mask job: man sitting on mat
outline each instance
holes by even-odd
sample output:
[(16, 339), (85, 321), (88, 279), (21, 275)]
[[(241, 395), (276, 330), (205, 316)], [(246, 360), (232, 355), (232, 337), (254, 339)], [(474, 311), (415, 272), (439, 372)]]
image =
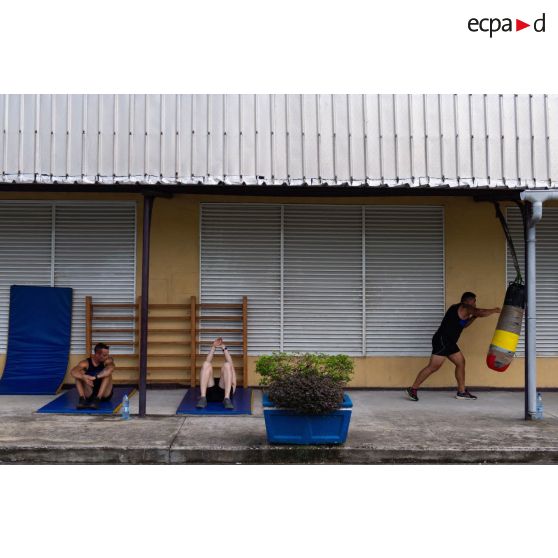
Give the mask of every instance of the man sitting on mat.
[(70, 371), (71, 375), (75, 378), (76, 386), (79, 396), (78, 409), (96, 409), (99, 402), (108, 401), (112, 398), (113, 392), (113, 388), (112, 375), (115, 368), (115, 364), (113, 360), (109, 355), (109, 346), (103, 343), (98, 343), (94, 348), (94, 355), (82, 361)]
[[(212, 344), (211, 348), (201, 369), (200, 380), (200, 387), (201, 395), (195, 408), (201, 409), (205, 408), (208, 402), (222, 402), (225, 409), (235, 409), (231, 399), (236, 389), (236, 375), (232, 359), (227, 347), (224, 344), (222, 338), (217, 338)], [(222, 348), (225, 359), (225, 362), (221, 368), (221, 375), (217, 384), (213, 376), (212, 358), (217, 348)]]

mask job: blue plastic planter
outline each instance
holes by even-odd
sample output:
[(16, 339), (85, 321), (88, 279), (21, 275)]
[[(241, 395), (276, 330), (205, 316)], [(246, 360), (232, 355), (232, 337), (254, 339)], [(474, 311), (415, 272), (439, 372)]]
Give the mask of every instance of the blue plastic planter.
[(288, 410), (273, 407), (272, 403), (264, 392), (262, 403), (264, 407), (264, 415), (268, 440), (270, 443), (281, 444), (298, 444), (303, 445), (326, 444), (341, 444), (345, 442), (347, 437), (353, 404), (346, 392), (340, 409), (325, 415), (301, 415)]

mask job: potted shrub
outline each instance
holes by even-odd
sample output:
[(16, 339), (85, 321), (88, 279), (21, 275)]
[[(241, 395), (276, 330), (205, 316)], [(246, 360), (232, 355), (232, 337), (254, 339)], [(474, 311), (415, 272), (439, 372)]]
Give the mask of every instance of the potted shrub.
[(353, 362), (347, 355), (298, 354), (274, 353), (273, 355), (259, 357), (255, 367), (261, 377), (260, 384), (264, 389), (263, 401), (265, 422), (269, 443), (306, 444), (334, 444), (345, 443), (352, 411), (352, 402), (344, 390), (353, 373)]

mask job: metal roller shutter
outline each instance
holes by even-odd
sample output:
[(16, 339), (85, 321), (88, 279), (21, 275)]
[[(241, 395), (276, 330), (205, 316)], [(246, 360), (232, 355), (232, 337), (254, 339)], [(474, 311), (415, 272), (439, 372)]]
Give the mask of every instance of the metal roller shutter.
[(354, 206), (203, 204), (202, 209), (201, 232), (201, 294), (203, 302), (224, 302), (246, 294), (249, 298), (249, 354), (261, 354), (275, 350), (378, 355), (424, 355), (430, 353), (432, 336), (444, 312), (443, 209), (436, 207), (370, 207)]
[[(134, 203), (89, 203), (56, 205), (55, 264), (55, 286), (73, 287), (72, 352), (82, 354), (85, 350), (85, 296), (92, 296), (94, 301), (105, 303), (116, 302), (133, 303), (135, 299), (135, 277), (136, 209)], [(93, 340), (107, 342), (116, 353), (134, 353), (133, 347), (129, 343), (135, 339), (132, 333), (112, 333), (94, 334)], [(121, 329), (134, 327), (134, 321), (128, 322), (96, 322), (96, 327)], [(129, 310), (110, 309), (110, 315), (132, 315)]]
[[(543, 218), (537, 226), (537, 286), (536, 290), (537, 302), (537, 356), (558, 356), (558, 338), (556, 334), (558, 309), (558, 208), (544, 207)], [(522, 218), (519, 209), (511, 206), (507, 211), (507, 218), (522, 273), (525, 278), (525, 255)], [(507, 248), (506, 270), (508, 283), (514, 280), (516, 274), (511, 255)], [(517, 350), (519, 356), (523, 356), (525, 348), (524, 328), (523, 326)]]
[[(72, 353), (81, 353), (85, 352), (85, 295), (91, 295), (96, 302), (135, 302), (135, 240), (136, 232), (135, 217), (136, 211), (134, 203), (44, 202), (0, 202), (0, 350), (5, 351), (7, 334), (9, 306), (9, 287), (13, 284), (41, 285), (73, 288)], [(134, 348), (129, 344), (134, 338), (132, 334), (110, 333), (103, 336), (103, 340), (114, 346), (118, 353), (132, 353)], [(129, 322), (107, 323), (98, 322), (97, 326), (118, 328), (133, 327), (134, 321)], [(119, 346), (118, 341), (129, 343)]]
[(365, 243), (366, 265), (366, 354), (371, 355), (428, 355), (431, 351), (431, 338), (444, 314), (444, 252), (443, 209), (439, 207), (425, 207), (395, 206), (370, 207), (366, 207), (366, 230)]
[(340, 352), (352, 355), (362, 355), (362, 296), (362, 210), (360, 206), (319, 206), (293, 205), (284, 208), (284, 351), (316, 351), (335, 354)]
[(5, 351), (7, 346), (10, 286), (16, 284), (23, 285), (50, 286), (52, 278), (51, 254), (52, 250), (52, 210), (51, 206), (23, 203), (0, 202), (0, 350)]
[[(248, 340), (250, 354), (258, 354), (280, 349), (281, 299), (281, 206), (235, 204), (203, 204), (201, 210), (201, 302), (209, 303), (241, 302), (243, 295), (248, 296)], [(211, 328), (227, 328), (227, 324), (212, 322)], [(228, 340), (241, 340), (229, 335)]]

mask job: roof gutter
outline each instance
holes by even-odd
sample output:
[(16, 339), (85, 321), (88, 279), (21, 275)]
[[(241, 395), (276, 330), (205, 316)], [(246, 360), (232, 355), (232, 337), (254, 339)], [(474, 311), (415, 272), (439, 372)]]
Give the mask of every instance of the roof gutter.
[(487, 188), (431, 187), (392, 186), (308, 185), (234, 185), (220, 184), (206, 185), (195, 183), (167, 184), (160, 183), (150, 184), (125, 184), (117, 183), (109, 185), (98, 183), (85, 184), (69, 183), (55, 183), (51, 184), (37, 183), (0, 182), (0, 192), (59, 193), (139, 194), (171, 197), (178, 194), (193, 195), (276, 196), (285, 197), (393, 197), (434, 197), (440, 196), (471, 197), (476, 201), (518, 201), (521, 191), (517, 189)]

